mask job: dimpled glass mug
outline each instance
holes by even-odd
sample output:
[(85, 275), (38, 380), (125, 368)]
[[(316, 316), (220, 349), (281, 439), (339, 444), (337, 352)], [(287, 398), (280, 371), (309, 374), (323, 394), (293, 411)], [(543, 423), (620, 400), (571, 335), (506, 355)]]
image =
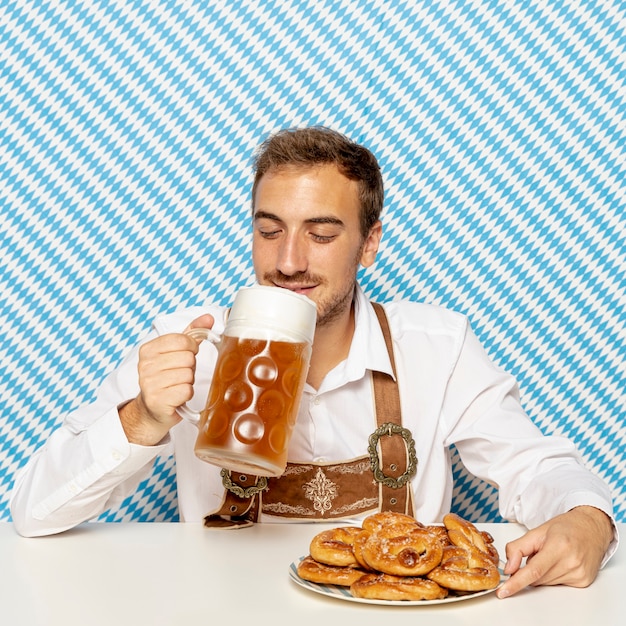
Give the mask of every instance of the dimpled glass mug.
[(310, 299), (283, 288), (256, 285), (239, 291), (231, 308), (222, 337), (207, 329), (192, 329), (186, 332), (197, 339), (208, 340), (216, 345), (218, 352), (216, 365), (205, 408), (200, 414), (194, 413), (185, 405), (178, 410), (180, 414), (197, 425), (199, 430), (194, 452), (200, 459), (227, 469), (262, 476), (280, 476), (286, 468), (288, 445), (297, 416), (301, 397), (309, 366), (316, 320), (316, 306)]

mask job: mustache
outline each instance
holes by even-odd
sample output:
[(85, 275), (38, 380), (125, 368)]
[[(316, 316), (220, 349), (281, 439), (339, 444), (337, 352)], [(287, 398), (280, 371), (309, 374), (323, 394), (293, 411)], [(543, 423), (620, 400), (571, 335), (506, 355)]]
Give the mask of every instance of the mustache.
[(306, 272), (297, 272), (290, 275), (286, 275), (278, 270), (264, 273), (263, 277), (265, 281), (283, 284), (283, 285), (296, 284), (304, 284), (306, 285), (321, 284), (325, 282), (322, 277)]

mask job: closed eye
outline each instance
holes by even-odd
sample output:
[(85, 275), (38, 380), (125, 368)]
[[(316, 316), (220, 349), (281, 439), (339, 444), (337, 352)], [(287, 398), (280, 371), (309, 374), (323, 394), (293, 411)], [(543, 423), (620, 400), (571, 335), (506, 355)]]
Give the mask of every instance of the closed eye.
[(331, 243), (345, 227), (343, 221), (333, 216), (322, 216), (307, 220), (307, 223), (313, 227), (320, 227), (315, 230), (311, 230), (310, 234), (314, 241), (321, 243)]
[(266, 239), (272, 239), (278, 237), (281, 231), (279, 230), (268, 231), (266, 230), (258, 229), (258, 234), (259, 232), (260, 236)]
[(310, 233), (313, 240), (319, 243), (329, 243), (331, 242), (335, 239), (337, 235), (333, 234), (334, 235), (323, 235), (314, 233)]

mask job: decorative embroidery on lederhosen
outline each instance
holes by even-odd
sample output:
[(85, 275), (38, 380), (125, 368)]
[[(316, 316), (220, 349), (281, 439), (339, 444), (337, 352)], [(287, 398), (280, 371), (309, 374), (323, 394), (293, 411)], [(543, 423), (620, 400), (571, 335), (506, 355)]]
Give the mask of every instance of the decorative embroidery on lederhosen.
[(379, 495), (378, 485), (372, 476), (369, 457), (361, 457), (351, 461), (336, 463), (289, 463), (284, 473), (278, 479), (268, 479), (268, 488), (259, 494), (262, 513), (279, 517), (306, 519), (339, 519), (378, 509)]
[[(344, 462), (324, 463), (288, 463), (285, 472), (279, 477), (267, 478), (223, 470), (221, 474), (225, 490), (222, 504), (215, 512), (206, 516), (204, 523), (208, 527), (238, 528), (248, 526), (258, 520), (261, 512), (265, 515), (294, 519), (324, 520), (339, 519), (380, 510), (389, 510), (413, 515), (413, 505), (409, 479), (415, 474), (417, 464), (414, 442), (410, 432), (402, 426), (398, 385), (392, 377), (381, 372), (372, 372), (372, 379), (377, 429), (369, 438), (368, 455)], [(373, 303), (385, 340), (394, 373), (395, 361), (387, 319), (382, 306)]]

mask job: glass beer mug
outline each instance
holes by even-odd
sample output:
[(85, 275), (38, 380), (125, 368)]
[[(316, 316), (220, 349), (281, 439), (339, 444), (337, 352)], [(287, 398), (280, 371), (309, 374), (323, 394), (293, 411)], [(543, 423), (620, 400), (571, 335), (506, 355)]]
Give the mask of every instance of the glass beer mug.
[(218, 351), (217, 361), (205, 408), (200, 414), (192, 412), (186, 405), (179, 409), (180, 414), (197, 425), (199, 429), (194, 451), (200, 459), (227, 469), (262, 476), (280, 476), (286, 468), (288, 445), (297, 416), (301, 397), (309, 366), (316, 320), (316, 306), (310, 299), (283, 288), (256, 285), (239, 291), (229, 313), (222, 337), (207, 329), (192, 329), (186, 332), (195, 338), (214, 342)]

